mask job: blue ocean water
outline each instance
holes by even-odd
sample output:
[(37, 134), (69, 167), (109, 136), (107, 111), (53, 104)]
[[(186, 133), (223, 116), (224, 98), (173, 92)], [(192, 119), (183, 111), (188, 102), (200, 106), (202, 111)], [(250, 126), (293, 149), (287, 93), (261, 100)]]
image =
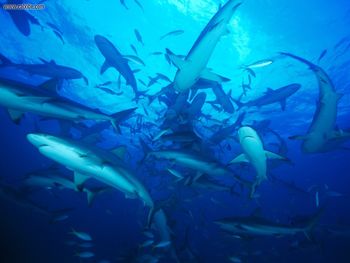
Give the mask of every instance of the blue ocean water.
[[(21, 88), (37, 86), (51, 79), (59, 83), (56, 94), (46, 90), (41, 105), (53, 103), (53, 98), (66, 98), (107, 116), (131, 108), (136, 109), (119, 122), (117, 129), (107, 121), (84, 120), (83, 116), (73, 121), (64, 121), (27, 110), (21, 119), (11, 120), (7, 111), (12, 108), (1, 101), (0, 174), (1, 193), (0, 262), (266, 262), (350, 262), (349, 164), (350, 100), (350, 4), (344, 0), (277, 1), (269, 0), (243, 1), (229, 20), (206, 66), (213, 72), (228, 79), (217, 79), (196, 91), (192, 86), (190, 95), (176, 89), (173, 85), (176, 73), (194, 74), (194, 70), (177, 69), (172, 57), (195, 64), (207, 55), (209, 48), (202, 49), (193, 61), (188, 54), (201, 32), (226, 1), (222, 0), (135, 0), (39, 1), (1, 0), (0, 65), (1, 90), (7, 89), (4, 80), (16, 81)], [(41, 154), (27, 139), (28, 133), (44, 133), (66, 138), (109, 152), (119, 146), (127, 148), (123, 164), (151, 195), (156, 210), (163, 210), (166, 216), (166, 230), (170, 236), (169, 243), (162, 244), (157, 223), (147, 229), (149, 207), (139, 195), (126, 197), (122, 190), (110, 187), (95, 178), (87, 181), (83, 188), (67, 189), (60, 183), (38, 187), (26, 183), (31, 174), (36, 173), (50, 177), (53, 171), (59, 171), (59, 176), (73, 180), (73, 169), (57, 163)], [(250, 188), (234, 180), (233, 174), (252, 183), (256, 181), (256, 169), (250, 163), (228, 164), (245, 149), (238, 137), (238, 129), (242, 126), (252, 127), (263, 141), (264, 149), (286, 157), (288, 161), (267, 161), (267, 180), (263, 180), (253, 194)], [(137, 89), (114, 69), (100, 70), (106, 58), (96, 40), (97, 35), (106, 39), (122, 54), (119, 60), (129, 65), (136, 80)], [(307, 153), (302, 145), (305, 140), (292, 140), (293, 136), (304, 136), (316, 121), (320, 126), (331, 118), (336, 119), (331, 128), (337, 138), (322, 132), (319, 139), (330, 143), (324, 149)], [(279, 101), (266, 105), (258, 105), (257, 98), (274, 96), (268, 89), (276, 90), (294, 83), (301, 87), (286, 99), (285, 110)], [(192, 166), (178, 163), (175, 157), (155, 158), (150, 155), (164, 150), (193, 153), (191, 161), (196, 157), (204, 162)], [(239, 224), (235, 232), (224, 231), (215, 221), (229, 217), (242, 217), (250, 228)], [(37, 10), (9, 10), (3, 5), (29, 3), (43, 5)], [(330, 83), (340, 98), (334, 101), (329, 93), (320, 99), (320, 86), (330, 87)], [(89, 207), (84, 189), (103, 189)], [(58, 64), (78, 71), (78, 77), (62, 77), (67, 69), (54, 69)], [(232, 125), (243, 116), (242, 120), (221, 138), (215, 141), (213, 135)], [(292, 234), (281, 231), (305, 226), (304, 222), (313, 222), (312, 228)], [(220, 19), (204, 33), (210, 38), (226, 20)], [(86, 241), (71, 233), (73, 229), (91, 235), (93, 241)], [(187, 135), (186, 142), (163, 138), (165, 134)], [(281, 227), (272, 234), (270, 224)], [(326, 78), (316, 79), (326, 72), (330, 82)], [(29, 65), (41, 65), (34, 71)], [(228, 173), (223, 177), (219, 174), (223, 169)], [(71, 110), (65, 103), (60, 108)], [(252, 152), (258, 151), (255, 143)], [(179, 99), (184, 94), (185, 101)], [(337, 115), (332, 117), (335, 108)]]

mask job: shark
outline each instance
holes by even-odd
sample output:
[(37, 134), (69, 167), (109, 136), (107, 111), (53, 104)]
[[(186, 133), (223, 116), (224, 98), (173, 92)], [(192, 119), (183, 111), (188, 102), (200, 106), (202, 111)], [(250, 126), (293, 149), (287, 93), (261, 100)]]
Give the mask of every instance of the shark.
[(324, 208), (320, 208), (316, 213), (307, 219), (302, 222), (295, 224), (288, 225), (276, 223), (261, 217), (255, 215), (246, 217), (229, 217), (220, 219), (213, 222), (226, 232), (240, 236), (273, 236), (277, 237), (286, 236), (293, 236), (299, 233), (303, 233), (309, 240), (313, 229), (319, 220), (322, 214), (323, 214)]
[(270, 88), (267, 89), (264, 95), (254, 100), (243, 103), (237, 100), (234, 100), (237, 105), (239, 109), (243, 107), (260, 107), (276, 103), (280, 103), (282, 111), (285, 111), (286, 107), (286, 100), (295, 93), (301, 88), (301, 84), (294, 83), (274, 90)]
[(73, 210), (73, 208), (67, 208), (58, 210), (50, 211), (34, 202), (29, 198), (30, 191), (26, 188), (16, 188), (10, 185), (4, 183), (0, 183), (0, 199), (4, 199), (9, 201), (14, 204), (26, 210), (50, 217), (50, 222), (55, 222), (59, 221), (61, 217), (66, 216), (67, 212)]
[(49, 60), (40, 59), (42, 63), (34, 64), (15, 63), (0, 53), (0, 68), (5, 67), (11, 67), (20, 70), (24, 71), (31, 75), (36, 75), (49, 78), (51, 79), (64, 80), (79, 79), (83, 79), (88, 86), (89, 81), (81, 72), (76, 69), (67, 66), (59, 65), (53, 60), (47, 61)]
[(250, 183), (237, 175), (232, 171), (225, 166), (216, 161), (209, 157), (205, 156), (199, 152), (195, 151), (187, 150), (163, 150), (153, 151), (150, 149), (143, 143), (144, 150), (146, 154), (145, 160), (151, 157), (158, 159), (162, 159), (169, 160), (173, 164), (179, 165), (179, 166), (193, 170), (197, 173), (192, 182), (196, 182), (199, 178), (205, 174), (209, 176), (214, 178), (218, 178), (226, 176), (230, 176), (242, 185), (244, 186), (251, 187)]
[(298, 135), (290, 137), (290, 139), (302, 140), (302, 150), (306, 153), (312, 153), (323, 152), (335, 149), (346, 140), (350, 139), (350, 132), (347, 132), (340, 129), (336, 129), (337, 109), (337, 105), (342, 96), (343, 95), (336, 92), (334, 84), (326, 72), (320, 67), (305, 59), (290, 53), (281, 52), (282, 55), (290, 57), (307, 65), (317, 78), (319, 91), (319, 96), (315, 113), (311, 124), (306, 135)]
[(254, 168), (256, 172), (256, 179), (252, 187), (251, 198), (254, 196), (255, 190), (256, 188), (262, 181), (267, 180), (267, 159), (274, 159), (287, 160), (286, 158), (279, 155), (275, 153), (268, 151), (264, 149), (263, 143), (256, 131), (252, 128), (248, 126), (242, 126), (238, 131), (239, 142), (242, 148), (243, 153), (234, 158), (229, 164), (238, 163), (250, 163)]
[(218, 42), (222, 36), (228, 32), (227, 26), (236, 10), (242, 4), (236, 0), (229, 0), (212, 18), (200, 34), (185, 59), (182, 59), (167, 49), (167, 54), (171, 61), (178, 69), (174, 79), (173, 86), (176, 91), (181, 92), (188, 90), (201, 78), (221, 82), (227, 82), (229, 79), (216, 74), (207, 68), (207, 64)]
[(125, 164), (122, 160), (123, 156), (120, 155), (121, 151), (112, 152), (108, 152), (88, 144), (78, 141), (46, 134), (35, 133), (31, 133), (27, 135), (28, 141), (39, 150), (40, 153), (50, 159), (62, 165), (74, 173), (74, 181), (76, 188), (82, 191), (85, 183), (88, 179), (92, 178), (124, 193), (126, 198), (141, 200), (150, 210), (148, 218), (148, 227), (153, 222), (157, 229), (159, 230), (162, 241), (170, 242), (170, 234), (166, 231), (170, 231), (166, 227), (166, 218), (163, 210), (156, 206), (149, 192), (145, 187), (129, 168)]
[(81, 190), (84, 188), (84, 182), (90, 178), (93, 178), (114, 188), (124, 193), (125, 197), (134, 199), (138, 198), (142, 200), (144, 204), (150, 207), (154, 206), (153, 200), (148, 192), (145, 188), (132, 172), (127, 168), (118, 156), (87, 144), (80, 142), (47, 134), (32, 133), (27, 135), (28, 141), (36, 147), (37, 147), (40, 153), (58, 163), (64, 166), (68, 169), (74, 171), (74, 182), (77, 188)]
[[(78, 190), (75, 185), (73, 181), (69, 179), (64, 177), (56, 171), (54, 170), (52, 171), (46, 171), (45, 174), (40, 173), (31, 173), (26, 176), (24, 180), (25, 185), (32, 187), (43, 187), (47, 189), (57, 188), (60, 189), (67, 189), (71, 190), (76, 191)], [(82, 190), (87, 196), (88, 205), (91, 206), (96, 196), (101, 193), (106, 191), (108, 188), (101, 188), (91, 189), (83, 188)], [(46, 175), (46, 172), (50, 173)]]
[(50, 89), (58, 83), (54, 80), (50, 80), (42, 84), (37, 87), (13, 81), (0, 80), (0, 105), (8, 109), (9, 114), (11, 118), (15, 123), (19, 123), (24, 113), (29, 112), (43, 116), (78, 122), (85, 120), (105, 121), (109, 121), (115, 129), (119, 130), (119, 123), (124, 119), (134, 112), (135, 108), (124, 110), (109, 116), (98, 111), (87, 107), (64, 98), (56, 96), (49, 92), (46, 92), (47, 88)]
[(224, 140), (228, 139), (233, 136), (233, 135), (235, 132), (241, 125), (244, 119), (246, 113), (244, 112), (240, 114), (237, 119), (234, 123), (226, 127), (220, 129), (216, 132), (210, 137), (209, 141), (214, 144), (219, 144)]
[(103, 56), (105, 60), (100, 70), (101, 75), (102, 74), (111, 67), (116, 69), (123, 77), (126, 80), (127, 84), (131, 86), (135, 94), (136, 100), (142, 95), (143, 95), (147, 92), (138, 91), (137, 84), (134, 74), (129, 65), (128, 61), (106, 37), (100, 35), (96, 35), (94, 39), (97, 46)]
[(11, 5), (15, 4), (16, 5), (23, 4), (23, 0), (8, 0), (3, 4), (1, 5), (5, 6), (2, 9), (7, 11), (11, 18), (14, 24), (19, 31), (20, 32), (25, 36), (29, 36), (31, 32), (31, 24), (40, 26), (40, 23), (37, 18), (36, 18), (28, 12), (25, 10), (16, 10), (6, 9), (6, 4)]

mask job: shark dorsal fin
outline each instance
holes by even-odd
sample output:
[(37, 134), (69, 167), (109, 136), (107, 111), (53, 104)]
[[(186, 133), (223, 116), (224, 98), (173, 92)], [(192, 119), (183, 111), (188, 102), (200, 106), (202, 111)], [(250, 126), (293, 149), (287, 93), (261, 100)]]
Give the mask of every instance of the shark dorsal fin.
[(111, 154), (112, 153), (115, 155), (119, 158), (123, 160), (127, 151), (127, 150), (126, 146), (119, 146), (111, 150)]
[(265, 91), (266, 96), (268, 94), (272, 94), (270, 93), (274, 92), (274, 90), (270, 88), (266, 88), (268, 89)]
[(8, 112), (11, 119), (15, 124), (19, 124), (22, 118), (24, 113), (20, 111), (9, 109), (8, 108)]

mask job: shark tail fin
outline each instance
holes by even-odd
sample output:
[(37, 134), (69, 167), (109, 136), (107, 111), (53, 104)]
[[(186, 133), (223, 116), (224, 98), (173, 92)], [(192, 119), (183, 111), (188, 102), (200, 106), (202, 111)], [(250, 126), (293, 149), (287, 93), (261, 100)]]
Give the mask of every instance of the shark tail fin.
[(0, 54), (0, 67), (4, 67), (9, 66), (14, 64), (13, 62), (6, 57), (4, 55)]
[(139, 140), (139, 141), (143, 151), (144, 155), (144, 157), (138, 162), (140, 165), (144, 163), (144, 161), (148, 158), (149, 154), (152, 150), (141, 137)]
[(147, 224), (146, 228), (151, 228), (151, 226), (154, 220), (155, 216), (155, 215), (158, 211), (162, 211), (162, 209), (158, 206), (153, 205), (150, 209), (147, 220)]
[(317, 224), (324, 213), (325, 209), (325, 205), (324, 205), (315, 213), (307, 223), (304, 229), (304, 234), (308, 240), (313, 240), (312, 235), (313, 230)]
[(119, 128), (119, 123), (128, 118), (136, 109), (136, 107), (134, 108), (132, 108), (118, 112), (112, 115), (111, 116), (111, 123), (115, 130), (119, 133), (121, 133), (120, 126)]

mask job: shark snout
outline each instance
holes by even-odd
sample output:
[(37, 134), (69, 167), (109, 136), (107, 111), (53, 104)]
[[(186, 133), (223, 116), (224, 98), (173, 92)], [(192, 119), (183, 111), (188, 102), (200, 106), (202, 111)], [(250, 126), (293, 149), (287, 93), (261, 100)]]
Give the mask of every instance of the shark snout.
[(27, 138), (30, 143), (37, 147), (39, 147), (43, 145), (45, 145), (45, 136), (42, 134), (37, 134), (31, 133), (27, 135)]

